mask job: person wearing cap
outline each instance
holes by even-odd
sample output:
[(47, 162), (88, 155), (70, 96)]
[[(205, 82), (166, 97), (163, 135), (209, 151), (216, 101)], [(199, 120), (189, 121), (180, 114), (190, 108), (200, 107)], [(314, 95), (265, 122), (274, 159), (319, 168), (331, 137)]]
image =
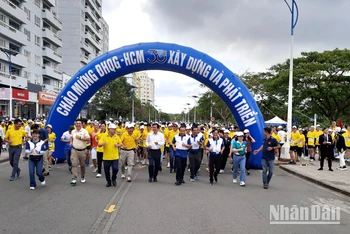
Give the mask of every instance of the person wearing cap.
[(147, 136), (147, 131), (146, 133), (144, 125), (141, 125), (140, 128), (140, 136), (138, 141), (137, 158), (137, 162), (141, 162), (142, 165), (146, 164), (145, 163), (145, 159), (146, 149), (144, 149)]
[(170, 146), (169, 148), (170, 154), (169, 152), (170, 162), (170, 173), (176, 172), (175, 161), (175, 153), (172, 141), (173, 141), (174, 137), (179, 134), (178, 124), (177, 123), (173, 123), (172, 128), (173, 129), (169, 131), (168, 140)]
[[(272, 130), (272, 137), (276, 139), (278, 143), (279, 142), (280, 143), (282, 139), (281, 138), (279, 135), (277, 130), (276, 127), (273, 127)], [(275, 155), (278, 159), (279, 155), (279, 151), (277, 148), (275, 151)]]
[(315, 160), (315, 155), (316, 139), (316, 132), (314, 126), (311, 126), (310, 129), (307, 134), (307, 139), (306, 143), (308, 148), (310, 158), (309, 156), (309, 158), (311, 162)]
[(75, 124), (76, 128), (72, 131), (72, 136), (70, 140), (70, 144), (72, 148), (71, 156), (72, 166), (72, 179), (70, 183), (73, 186), (75, 186), (77, 182), (78, 172), (78, 165), (80, 165), (81, 177), (81, 183), (85, 183), (86, 182), (85, 175), (86, 165), (87, 149), (87, 145), (91, 140), (91, 138), (87, 130), (82, 127), (82, 120), (78, 119)]
[(11, 181), (16, 180), (16, 174), (18, 178), (20, 175), (21, 170), (19, 167), (19, 161), (21, 154), (22, 150), (22, 146), (23, 140), (24, 138), (28, 139), (27, 133), (22, 129), (21, 128), (22, 123), (20, 119), (15, 119), (14, 122), (13, 128), (8, 130), (5, 135), (5, 142), (9, 144), (9, 160), (10, 164), (12, 167), (12, 172), (10, 178)]
[(232, 139), (229, 136), (229, 130), (225, 129), (223, 132), (223, 136), (221, 138), (223, 139), (224, 147), (223, 154), (222, 152), (221, 159), (220, 169), (219, 173), (221, 174), (224, 173), (225, 168), (226, 166), (227, 160), (230, 155), (231, 143)]
[(274, 150), (280, 148), (280, 146), (276, 139), (272, 137), (271, 132), (272, 134), (272, 132), (271, 128), (265, 126), (264, 131), (264, 135), (265, 137), (263, 143), (259, 149), (253, 151), (254, 155), (258, 154), (261, 150), (262, 152), (262, 166), (263, 170), (262, 173), (262, 177), (264, 189), (268, 189), (269, 184), (273, 175), (273, 174), (275, 155)]
[(153, 123), (152, 126), (152, 132), (148, 134), (146, 141), (146, 146), (148, 150), (148, 157), (149, 163), (148, 167), (149, 177), (149, 182), (157, 182), (158, 171), (161, 166), (160, 164), (161, 162), (161, 149), (164, 145), (165, 143), (164, 134), (159, 131), (159, 127), (160, 127), (158, 123)]
[[(97, 162), (97, 171), (96, 178), (100, 178), (102, 176), (101, 173), (102, 165), (103, 161), (103, 157), (104, 147), (102, 146), (97, 146), (96, 150)], [(97, 142), (98, 144), (103, 135), (109, 134), (108, 133), (107, 129), (106, 131), (106, 126), (105, 122), (102, 122), (100, 125), (100, 129), (96, 137)]]
[(201, 164), (201, 154), (200, 147), (203, 143), (204, 139), (203, 136), (198, 133), (198, 128), (195, 124), (192, 127), (192, 134), (190, 134), (188, 140), (187, 145), (191, 146), (188, 152), (188, 155), (190, 163), (190, 181), (193, 182), (197, 179), (198, 179), (198, 174), (197, 174)]
[(54, 152), (55, 148), (55, 145), (56, 135), (52, 130), (52, 125), (50, 124), (49, 123), (46, 127), (46, 129), (48, 133), (48, 156), (49, 166), (49, 170), (51, 170), (52, 160), (52, 156)]
[(281, 156), (281, 149), (282, 147), (285, 143), (287, 139), (287, 135), (286, 130), (285, 132), (282, 126), (278, 126), (278, 134), (281, 139), (280, 143), (279, 141), (280, 147), (279, 149), (278, 147), (278, 160), (282, 159), (280, 158)]
[[(300, 141), (299, 141), (297, 146), (298, 146), (297, 154), (300, 159), (302, 156), (305, 144), (306, 141), (305, 136), (303, 133), (304, 130), (301, 127), (299, 130), (300, 137)], [(296, 160), (299, 161), (299, 159)]]
[(41, 185), (46, 185), (45, 178), (42, 171), (43, 163), (43, 155), (45, 151), (47, 151), (45, 142), (41, 140), (40, 141), (39, 135), (40, 137), (40, 131), (36, 130), (34, 130), (32, 134), (32, 139), (26, 142), (25, 151), (25, 153), (29, 155), (29, 159), (28, 163), (29, 167), (30, 189), (30, 190), (34, 190), (36, 187), (35, 173), (37, 175), (39, 180), (41, 183)]
[[(342, 134), (344, 133), (342, 129), (339, 127), (337, 127), (335, 131), (336, 133), (336, 151), (338, 152), (339, 156), (339, 167), (337, 167), (337, 170), (343, 170), (341, 171), (347, 170), (346, 164), (344, 158), (344, 157), (346, 150), (345, 139), (343, 135)], [(344, 130), (346, 130), (345, 128)]]
[(229, 153), (233, 153), (233, 162), (234, 166), (233, 177), (233, 183), (237, 183), (238, 170), (240, 167), (241, 172), (240, 173), (240, 184), (241, 186), (245, 186), (246, 176), (245, 166), (246, 162), (246, 158), (245, 156), (247, 148), (246, 147), (246, 143), (244, 140), (244, 136), (243, 132), (238, 132), (236, 133), (237, 139), (236, 141), (232, 141), (231, 152)]
[(250, 168), (249, 161), (252, 150), (252, 143), (255, 143), (255, 139), (251, 136), (250, 131), (247, 129), (246, 129), (243, 131), (244, 135), (244, 140), (246, 143), (246, 149), (247, 147), (246, 154), (246, 161), (245, 166), (247, 175), (250, 175)]
[(209, 140), (206, 146), (206, 149), (209, 153), (209, 179), (210, 185), (213, 185), (213, 181), (217, 182), (218, 180), (218, 175), (220, 170), (221, 160), (221, 155), (224, 149), (224, 146), (223, 139), (219, 137), (217, 128), (216, 130), (215, 128), (211, 133), (213, 137), (209, 139)]
[(68, 127), (68, 131), (64, 132), (62, 135), (60, 140), (65, 143), (64, 150), (65, 157), (69, 168), (69, 172), (71, 172), (72, 168), (71, 157), (71, 153), (72, 147), (70, 145), (70, 140), (72, 136), (71, 134), (74, 129), (74, 125), (73, 127), (72, 125)]
[(298, 127), (294, 126), (292, 128), (291, 136), (289, 140), (290, 142), (290, 151), (289, 149), (290, 157), (290, 162), (287, 164), (291, 164), (293, 165), (297, 163), (295, 161), (297, 158), (298, 144), (301, 139), (300, 134), (297, 130), (297, 128)]
[(127, 181), (131, 183), (131, 177), (132, 171), (134, 164), (134, 156), (136, 151), (137, 141), (137, 140), (133, 134), (134, 130), (134, 126), (131, 124), (127, 124), (126, 127), (127, 131), (123, 133), (121, 137), (121, 141), (122, 145), (121, 144), (120, 158), (121, 170), (122, 174), (121, 178), (125, 180), (125, 167), (127, 163)]
[(324, 134), (319, 137), (320, 149), (321, 153), (320, 164), (320, 168), (317, 170), (323, 170), (324, 163), (324, 159), (327, 158), (328, 162), (329, 171), (333, 171), (332, 167), (333, 153), (333, 142), (332, 138), (331, 133), (328, 128), (325, 128), (324, 130)]
[[(119, 152), (118, 148), (123, 146), (123, 145), (120, 138), (119, 137), (116, 133), (116, 125), (112, 123), (108, 125), (108, 133), (101, 136), (101, 138), (98, 143), (98, 146), (104, 148), (103, 157), (103, 161), (106, 181), (107, 181), (106, 187), (115, 186), (117, 185), (117, 175), (119, 168), (118, 166), (119, 162)], [(112, 176), (111, 178), (110, 171), (112, 167)]]

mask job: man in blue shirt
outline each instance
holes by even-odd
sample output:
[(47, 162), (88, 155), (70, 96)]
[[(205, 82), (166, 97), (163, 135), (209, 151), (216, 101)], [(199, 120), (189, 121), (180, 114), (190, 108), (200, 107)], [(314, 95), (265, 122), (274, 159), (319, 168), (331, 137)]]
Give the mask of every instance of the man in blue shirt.
[[(40, 137), (39, 135), (40, 140), (44, 141), (46, 148), (47, 149), (49, 148), (48, 143), (48, 133), (46, 129), (42, 128), (41, 127), (41, 123), (39, 122), (35, 122), (37, 123), (33, 125), (33, 129), (39, 131), (40, 133)], [(46, 150), (43, 155), (43, 174), (44, 176), (48, 176), (49, 175), (49, 171), (48, 154), (48, 150), (47, 150)]]
[[(209, 140), (206, 146), (206, 150), (209, 151), (209, 165), (210, 181), (210, 185), (213, 185), (213, 176), (214, 178), (217, 183), (218, 179), (217, 177), (218, 175), (220, 170), (221, 162), (221, 155), (223, 152), (224, 148), (224, 144), (223, 139), (218, 136), (218, 130), (216, 129), (212, 131), (213, 137), (214, 138), (209, 139)], [(215, 167), (215, 172), (214, 170)]]
[[(263, 144), (259, 149), (255, 150), (254, 151), (254, 155), (255, 155), (261, 151), (263, 151), (262, 154), (262, 161), (263, 173), (262, 173), (264, 189), (268, 189), (268, 186), (273, 174), (274, 163), (275, 155), (274, 153), (275, 149), (279, 149), (281, 147), (280, 146), (276, 139), (271, 136), (271, 128), (266, 127), (265, 129), (264, 127), (264, 134), (265, 138), (263, 142)], [(269, 169), (268, 174), (267, 173), (267, 169), (268, 171)]]
[(186, 128), (187, 127), (184, 126), (180, 127), (180, 132), (177, 136), (176, 134), (174, 138), (172, 141), (172, 146), (174, 151), (175, 157), (176, 178), (176, 180), (175, 185), (178, 186), (185, 182), (184, 179), (184, 174), (186, 167), (188, 151), (188, 149), (192, 146), (187, 144), (189, 137), (186, 133)]

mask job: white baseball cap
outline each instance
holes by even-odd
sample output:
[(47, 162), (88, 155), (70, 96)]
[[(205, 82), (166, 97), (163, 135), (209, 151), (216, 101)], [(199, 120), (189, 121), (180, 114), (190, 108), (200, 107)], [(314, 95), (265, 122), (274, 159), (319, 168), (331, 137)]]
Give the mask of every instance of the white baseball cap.
[(295, 126), (291, 127), (294, 129), (297, 129), (297, 127)]
[(247, 128), (246, 130), (245, 128), (244, 133), (250, 133), (250, 132)]
[(334, 130), (338, 133), (341, 132), (341, 128), (339, 127), (338, 127)]
[(226, 129), (225, 128), (224, 133), (230, 133), (230, 131)]
[(33, 122), (32, 119), (30, 119), (26, 122), (31, 123)]
[(283, 127), (282, 126), (278, 126), (278, 129), (282, 129)]
[(141, 128), (139, 129), (144, 129), (144, 125), (143, 125), (139, 127)]
[(237, 132), (236, 135), (237, 137), (244, 136), (243, 132)]
[(114, 123), (110, 123), (108, 127), (110, 129), (116, 129), (116, 125)]
[(47, 128), (48, 127), (52, 129), (52, 125), (50, 124), (49, 124), (45, 127)]

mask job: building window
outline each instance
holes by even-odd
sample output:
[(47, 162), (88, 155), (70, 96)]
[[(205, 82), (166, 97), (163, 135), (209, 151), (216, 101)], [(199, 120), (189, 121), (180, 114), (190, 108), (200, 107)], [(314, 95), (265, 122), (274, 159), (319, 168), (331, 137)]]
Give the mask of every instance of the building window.
[(37, 55), (35, 55), (35, 62), (37, 66), (41, 66), (41, 57)]
[(1, 38), (0, 39), (0, 47), (6, 47), (5, 44), (5, 40)]
[(24, 34), (27, 35), (27, 40), (30, 41), (31, 39), (31, 32), (26, 29), (24, 29)]
[(27, 15), (27, 19), (30, 20), (31, 20), (31, 14), (30, 10), (28, 10), (25, 6), (24, 11)]
[(35, 44), (39, 46), (41, 46), (41, 38), (40, 37), (35, 35)]
[(25, 50), (24, 49), (24, 54), (27, 58), (28, 62), (32, 61), (31, 60), (31, 53), (29, 51)]
[(40, 27), (40, 21), (41, 21), (39, 17), (35, 15), (35, 24)]
[(39, 7), (40, 7), (40, 0), (35, 0), (35, 4)]

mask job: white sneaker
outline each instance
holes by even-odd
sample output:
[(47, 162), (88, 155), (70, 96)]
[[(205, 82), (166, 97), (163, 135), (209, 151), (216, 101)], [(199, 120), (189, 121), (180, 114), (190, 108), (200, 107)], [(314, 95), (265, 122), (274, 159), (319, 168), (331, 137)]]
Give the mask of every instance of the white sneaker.
[(235, 179), (233, 179), (233, 183), (237, 183), (237, 180)]
[(31, 187), (28, 189), (32, 190), (35, 190), (35, 187)]
[(127, 178), (127, 182), (131, 182), (131, 177), (129, 175)]
[(245, 186), (245, 182), (241, 181), (240, 184), (240, 186)]
[(137, 159), (137, 163), (139, 163), (141, 161)]
[(225, 171), (221, 169), (219, 172), (221, 174), (225, 173), (223, 172)]
[(129, 167), (125, 166), (125, 170), (128, 170), (128, 168)]
[(41, 182), (42, 187), (43, 186), (47, 183), (46, 182), (45, 180)]
[(145, 160), (142, 160), (142, 165), (145, 165)]
[(189, 173), (190, 172), (190, 168), (188, 168)]
[(167, 168), (170, 168), (170, 162), (167, 163)]
[(81, 183), (85, 183), (86, 182), (85, 178), (81, 178)]
[(76, 179), (72, 179), (70, 183), (72, 186), (76, 185)]
[(125, 179), (126, 178), (124, 174), (122, 174), (121, 177), (123, 179)]
[(343, 171), (348, 169), (347, 168), (346, 166), (342, 166), (344, 167), (340, 167), (339, 170)]
[(101, 174), (97, 174), (96, 177), (96, 178), (100, 178), (102, 175)]
[(93, 171), (93, 173), (96, 173), (98, 170), (96, 167)]

